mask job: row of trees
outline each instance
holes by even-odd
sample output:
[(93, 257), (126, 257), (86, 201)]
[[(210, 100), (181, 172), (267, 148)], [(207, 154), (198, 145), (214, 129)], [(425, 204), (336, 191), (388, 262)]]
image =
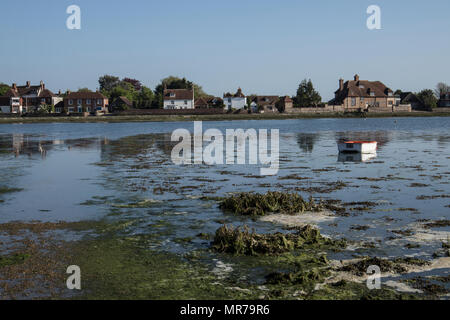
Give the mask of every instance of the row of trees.
[(203, 97), (208, 96), (199, 85), (187, 80), (186, 78), (180, 78), (172, 76), (163, 79), (153, 90), (145, 86), (137, 79), (125, 78), (121, 80), (118, 77), (109, 75), (105, 75), (99, 78), (99, 82), (100, 92), (106, 96), (112, 101), (121, 96), (125, 97), (129, 100), (133, 102), (134, 107), (139, 108), (162, 108), (163, 104), (163, 93), (164, 87), (171, 89), (190, 89), (194, 88), (194, 95), (196, 99)]

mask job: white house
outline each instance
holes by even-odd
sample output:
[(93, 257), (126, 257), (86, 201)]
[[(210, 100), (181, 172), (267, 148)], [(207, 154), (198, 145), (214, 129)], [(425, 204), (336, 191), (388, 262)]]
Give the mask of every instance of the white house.
[(166, 89), (165, 87), (163, 95), (163, 103), (164, 101), (163, 108), (166, 109), (195, 109), (194, 96), (194, 89)]
[(240, 87), (236, 93), (237, 94), (226, 93), (222, 96), (224, 97), (224, 101), (225, 109), (229, 110), (234, 109), (238, 110), (239, 109), (244, 109), (247, 104), (246, 97), (242, 92), (241, 88)]

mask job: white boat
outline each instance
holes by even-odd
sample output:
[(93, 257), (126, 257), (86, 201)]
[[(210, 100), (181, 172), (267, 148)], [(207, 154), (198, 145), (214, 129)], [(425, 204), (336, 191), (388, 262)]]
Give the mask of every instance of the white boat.
[(371, 154), (376, 153), (377, 149), (377, 142), (375, 141), (339, 141), (338, 144), (339, 152), (344, 153), (354, 153)]

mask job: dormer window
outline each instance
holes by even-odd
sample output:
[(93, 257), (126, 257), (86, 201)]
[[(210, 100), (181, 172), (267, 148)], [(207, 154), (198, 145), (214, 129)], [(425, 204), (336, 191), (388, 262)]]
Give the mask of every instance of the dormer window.
[(173, 93), (170, 93), (170, 97), (173, 97), (171, 98), (175, 97), (175, 93), (171, 92)]

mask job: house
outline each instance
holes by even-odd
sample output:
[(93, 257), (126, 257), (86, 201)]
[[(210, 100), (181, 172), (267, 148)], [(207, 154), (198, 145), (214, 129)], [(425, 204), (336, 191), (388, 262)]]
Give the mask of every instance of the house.
[(97, 91), (95, 92), (84, 92), (86, 91), (78, 92), (73, 92), (67, 91), (67, 95), (64, 99), (64, 109), (62, 110), (55, 108), (55, 112), (79, 113), (86, 112), (108, 112), (108, 99), (104, 95)]
[(292, 98), (288, 96), (283, 96), (285, 97), (280, 97), (280, 98), (277, 104), (277, 108), (279, 111), (280, 112), (286, 113), (290, 113), (293, 111), (294, 107)]
[(417, 95), (411, 92), (402, 92), (400, 95), (400, 104), (410, 104), (412, 109), (415, 110), (427, 110), (423, 103), (417, 96)]
[(113, 100), (113, 101), (109, 106), (110, 111), (117, 111), (126, 110), (132, 108), (133, 108), (133, 104), (129, 99), (124, 96), (121, 96), (117, 98)]
[(238, 88), (237, 92), (234, 94), (229, 93), (224, 93), (223, 98), (224, 96), (224, 101), (225, 109), (230, 110), (234, 109), (238, 110), (243, 109), (245, 108), (247, 104), (246, 97), (242, 92), (241, 88)]
[(194, 96), (194, 88), (190, 89), (168, 89), (164, 86), (163, 97), (163, 109), (195, 109)]
[(448, 92), (440, 95), (440, 99), (438, 103), (438, 107), (450, 107), (450, 92)]
[(223, 99), (222, 99), (218, 97), (210, 96), (206, 96), (208, 97), (201, 97), (195, 100), (195, 107), (196, 109), (213, 108), (223, 107)]
[(332, 104), (342, 105), (346, 111), (362, 111), (367, 110), (370, 108), (391, 108), (395, 106), (396, 100), (392, 90), (379, 81), (374, 81), (360, 80), (359, 76), (355, 74), (354, 80), (346, 81), (345, 84), (343, 79), (339, 79), (339, 88), (335, 93), (335, 98)]
[(266, 113), (273, 113), (278, 112), (277, 104), (279, 103), (280, 99), (278, 96), (251, 96), (250, 98), (251, 102), (250, 105), (252, 112), (257, 113), (257, 112)]
[(42, 80), (39, 85), (32, 86), (30, 81), (27, 81), (25, 86), (18, 86), (14, 82), (10, 89), (0, 98), (0, 105), (2, 112), (11, 113), (23, 113), (32, 112), (38, 110), (41, 105), (50, 105), (54, 106), (63, 100), (60, 96), (56, 95), (50, 90), (45, 88), (45, 85)]

